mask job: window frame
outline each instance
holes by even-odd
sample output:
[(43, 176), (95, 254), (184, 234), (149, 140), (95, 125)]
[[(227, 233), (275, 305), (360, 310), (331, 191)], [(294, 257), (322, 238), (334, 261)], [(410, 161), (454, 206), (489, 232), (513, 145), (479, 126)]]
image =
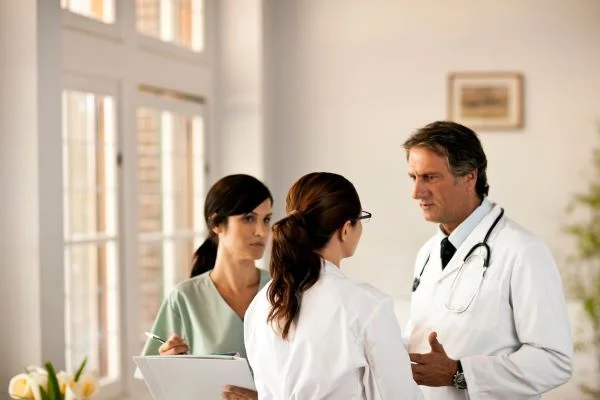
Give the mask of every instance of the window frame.
[[(122, 152), (122, 133), (119, 122), (120, 116), (120, 97), (119, 85), (117, 81), (106, 79), (101, 79), (83, 74), (71, 73), (63, 73), (62, 86), (61, 92), (74, 91), (112, 97), (114, 102), (115, 116), (114, 126), (116, 139), (116, 152), (117, 158), (115, 162), (117, 191), (116, 200), (117, 216), (115, 238), (115, 242), (117, 254), (117, 277), (119, 284), (117, 292), (118, 310), (119, 308), (118, 328), (121, 333), (118, 345), (119, 353), (118, 357), (119, 371), (119, 377), (111, 379), (103, 379), (101, 391), (103, 398), (119, 398), (126, 388), (126, 375), (129, 369), (125, 361), (127, 353), (126, 342), (127, 322), (124, 317), (125, 299), (123, 273), (125, 262), (123, 251), (124, 247), (122, 242), (123, 222), (120, 216), (123, 212), (122, 175), (122, 167), (118, 161)], [(67, 323), (64, 309), (66, 298), (63, 302), (63, 324)], [(63, 252), (68, 245), (63, 238)]]
[[(208, 132), (204, 100), (199, 98), (194, 101), (186, 100), (185, 98), (177, 99), (162, 95), (148, 93), (138, 87), (135, 99), (136, 111), (141, 108), (151, 109), (159, 112), (165, 111), (191, 118), (201, 117), (203, 125), (203, 140), (202, 147), (204, 150), (204, 164), (202, 169), (204, 185), (201, 192), (206, 193), (208, 189), (207, 180), (208, 182), (208, 140), (206, 132)], [(188, 238), (193, 239), (199, 236), (207, 235), (205, 228), (201, 227), (198, 235), (192, 234)], [(162, 282), (167, 284), (165, 296), (172, 286), (167, 282)], [(138, 246), (141, 244), (140, 238), (141, 234), (137, 231)], [(147, 238), (153, 235), (146, 234)], [(165, 275), (165, 271), (163, 271), (163, 278)], [(162, 242), (157, 239), (157, 243)]]
[[(216, 0), (205, 0), (204, 17), (204, 53), (196, 53), (173, 44), (156, 41), (148, 46), (142, 45), (138, 39), (135, 4), (134, 0), (115, 0), (115, 24), (109, 25), (62, 9), (59, 3), (57, 13), (61, 12), (61, 71), (57, 79), (62, 78), (60, 93), (64, 90), (74, 90), (109, 95), (114, 98), (116, 114), (117, 153), (121, 161), (117, 169), (117, 183), (119, 192), (117, 199), (118, 220), (119, 300), (119, 320), (121, 335), (119, 349), (121, 353), (119, 379), (102, 387), (98, 397), (102, 399), (131, 399), (146, 398), (149, 394), (144, 382), (134, 378), (135, 366), (132, 359), (139, 349), (139, 329), (142, 319), (139, 284), (141, 280), (138, 266), (138, 230), (137, 135), (131, 134), (137, 130), (137, 107), (156, 105), (140, 94), (138, 88), (141, 84), (163, 89), (172, 93), (183, 92), (193, 98), (214, 99), (216, 90), (215, 73), (211, 67), (215, 61), (214, 55), (210, 53), (215, 35), (215, 18), (218, 13)], [(204, 169), (205, 187), (214, 177), (208, 167), (213, 161), (211, 156), (216, 148), (215, 127), (210, 122), (216, 120), (217, 111), (212, 103), (204, 102), (202, 114), (203, 118), (205, 159)], [(64, 357), (65, 349), (56, 347), (64, 346), (64, 334), (55, 331), (52, 341), (57, 346), (48, 346), (52, 351)], [(64, 299), (60, 299), (60, 310), (52, 307), (53, 321), (65, 321)], [(167, 106), (169, 98), (159, 104), (179, 114), (189, 114), (190, 110), (182, 110), (182, 105)], [(166, 67), (171, 73), (163, 74)], [(59, 168), (62, 175), (62, 158)], [(62, 144), (56, 151), (62, 151)], [(193, 116), (198, 113), (192, 109)], [(41, 309), (50, 309), (49, 305)]]
[(158, 54), (166, 57), (173, 58), (195, 64), (204, 64), (208, 63), (208, 55), (212, 49), (210, 45), (211, 41), (210, 32), (210, 19), (206, 15), (211, 12), (212, 6), (209, 0), (204, 0), (203, 12), (204, 20), (202, 26), (204, 43), (201, 51), (195, 51), (191, 48), (185, 47), (172, 42), (168, 42), (154, 36), (146, 34), (140, 31), (137, 26), (137, 9), (135, 17), (135, 39), (138, 46), (144, 50)]
[(123, 0), (114, 0), (114, 4), (113, 9), (115, 18), (112, 23), (105, 22), (73, 12), (67, 8), (66, 9), (61, 7), (61, 18), (62, 26), (65, 27), (84, 32), (100, 37), (117, 41), (122, 39), (123, 22), (123, 18), (120, 17), (120, 11), (119, 2)]

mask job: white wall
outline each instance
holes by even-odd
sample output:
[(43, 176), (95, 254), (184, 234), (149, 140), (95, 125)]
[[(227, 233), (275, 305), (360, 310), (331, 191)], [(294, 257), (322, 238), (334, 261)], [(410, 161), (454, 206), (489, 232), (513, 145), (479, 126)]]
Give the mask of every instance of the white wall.
[(3, 356), (0, 364), (0, 398), (5, 398), (9, 378), (19, 372), (25, 366), (52, 360), (61, 365), (64, 355), (63, 327), (56, 325), (51, 315), (63, 306), (56, 293), (62, 293), (62, 263), (55, 264), (56, 257), (62, 257), (62, 195), (60, 181), (62, 174), (60, 159), (61, 140), (60, 131), (60, 6), (49, 1), (25, 0), (18, 2), (0, 2), (0, 119), (0, 304), (4, 305), (0, 327), (0, 352)]
[(217, 164), (218, 169), (215, 179), (228, 174), (239, 173), (247, 173), (262, 179), (264, 174), (264, 158), (262, 92), (262, 4), (261, 0), (247, 0), (242, 2), (235, 0), (218, 0), (218, 45), (216, 50), (218, 97), (218, 118), (215, 122), (219, 150)]
[[(0, 350), (3, 355), (0, 365), (0, 398), (5, 398), (4, 390), (11, 376), (23, 367), (19, 361), (39, 362), (41, 358), (41, 329), (40, 308), (39, 243), (38, 213), (39, 205), (37, 197), (38, 170), (36, 166), (38, 151), (38, 140), (36, 119), (38, 94), (37, 85), (37, 69), (38, 49), (36, 36), (27, 34), (36, 30), (37, 1), (29, 0), (12, 6), (0, 1), (0, 50), (3, 56), (0, 60), (0, 185), (3, 194), (11, 192), (11, 196), (2, 195), (0, 202), (0, 282), (11, 282), (0, 289), (0, 304), (4, 304), (3, 319), (6, 323), (0, 324), (0, 337), (12, 339), (0, 342)], [(9, 39), (14, 34), (24, 39), (18, 43)], [(19, 131), (20, 135), (8, 135), (13, 131)]]
[[(439, 1), (357, 0), (309, 0), (289, 2), (265, 0), (264, 28), (265, 48), (265, 140), (268, 147), (265, 173), (278, 201), (296, 178), (309, 171), (324, 170), (342, 173), (357, 185), (364, 207), (375, 215), (365, 230), (359, 250), (343, 267), (348, 274), (368, 281), (399, 299), (397, 304), (406, 306), (412, 279), (412, 264), (416, 251), (436, 227), (424, 222), (411, 196), (401, 144), (416, 127), (446, 117), (446, 76), (451, 71), (520, 70), (525, 76), (525, 127), (520, 131), (480, 132), (489, 162), (490, 197), (504, 206), (510, 216), (547, 240), (558, 262), (563, 265), (573, 243), (560, 232), (565, 221), (564, 210), (571, 193), (585, 188), (583, 178), (590, 167), (590, 147), (596, 143), (595, 124), (600, 118), (600, 4), (597, 0), (484, 2), (476, 0)], [(282, 200), (275, 205), (281, 216)], [(406, 316), (406, 308), (401, 308), (398, 315)], [(555, 394), (555, 398), (564, 398), (564, 392)]]

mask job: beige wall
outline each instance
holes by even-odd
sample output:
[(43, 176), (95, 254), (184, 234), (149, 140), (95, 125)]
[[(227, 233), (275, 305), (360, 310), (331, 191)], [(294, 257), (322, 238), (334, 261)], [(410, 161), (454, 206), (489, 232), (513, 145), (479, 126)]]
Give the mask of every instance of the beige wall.
[[(600, 118), (600, 18), (600, 2), (594, 0), (558, 1), (514, 1), (490, 2), (474, 0), (441, 1), (393, 0), (312, 0), (289, 2), (266, 0), (265, 5), (265, 141), (268, 145), (265, 171), (276, 198), (281, 200), (290, 184), (301, 175), (312, 170), (327, 170), (342, 173), (356, 184), (365, 209), (373, 212), (373, 219), (365, 229), (358, 253), (343, 266), (350, 275), (370, 282), (396, 297), (403, 324), (406, 320), (414, 258), (419, 246), (433, 233), (435, 226), (424, 222), (411, 195), (401, 143), (416, 128), (434, 120), (446, 118), (446, 77), (450, 71), (521, 71), (525, 79), (525, 127), (519, 131), (479, 132), (489, 160), (490, 199), (502, 204), (510, 216), (546, 240), (560, 265), (566, 267), (566, 257), (572, 250), (572, 243), (560, 229), (566, 222), (565, 207), (573, 192), (585, 189), (584, 177), (590, 173), (591, 147), (596, 141), (596, 123)], [(576, 360), (577, 379), (585, 379), (589, 364), (581, 353)], [(547, 398), (574, 398), (575, 382), (565, 390)], [(276, 209), (281, 216), (282, 202), (276, 203)]]

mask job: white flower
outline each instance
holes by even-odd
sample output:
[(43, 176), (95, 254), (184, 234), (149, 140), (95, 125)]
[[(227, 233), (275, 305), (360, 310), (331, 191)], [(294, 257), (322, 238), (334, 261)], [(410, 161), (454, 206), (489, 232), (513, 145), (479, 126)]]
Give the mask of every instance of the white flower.
[(12, 399), (27, 399), (31, 400), (34, 399), (32, 390), (30, 384), (30, 379), (28, 375), (24, 373), (12, 377), (9, 383), (8, 393)]
[(47, 371), (37, 368), (35, 371), (29, 370), (30, 371), (28, 375), (29, 379), (29, 383), (31, 390), (33, 394), (33, 400), (42, 400), (40, 388), (47, 392), (48, 390), (48, 376)]
[(38, 366), (29, 366), (24, 369), (28, 372), (26, 373), (30, 373), (34, 372), (38, 374), (47, 375), (47, 370)]
[(59, 384), (60, 394), (65, 395), (67, 387), (72, 386), (70, 385), (74, 384), (74, 380), (73, 376), (69, 374), (64, 371), (61, 371), (57, 373), (57, 379)]
[(65, 400), (76, 400), (89, 399), (95, 395), (98, 391), (99, 387), (97, 379), (91, 375), (82, 375), (77, 382), (72, 381), (72, 384), (67, 387), (66, 391)]

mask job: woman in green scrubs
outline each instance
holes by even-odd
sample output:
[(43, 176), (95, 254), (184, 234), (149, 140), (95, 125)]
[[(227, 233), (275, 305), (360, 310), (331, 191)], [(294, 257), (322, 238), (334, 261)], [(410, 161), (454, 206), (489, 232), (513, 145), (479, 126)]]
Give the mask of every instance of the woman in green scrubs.
[[(238, 174), (224, 177), (212, 186), (205, 199), (204, 216), (209, 233), (208, 239), (195, 251), (191, 278), (179, 284), (162, 303), (151, 331), (155, 335), (167, 339), (163, 345), (157, 339), (147, 339), (142, 355), (210, 354), (238, 353), (245, 358), (243, 316), (255, 294), (270, 280), (268, 272), (257, 268), (255, 262), (262, 257), (269, 237), (273, 198), (267, 187), (257, 179), (248, 175)], [(238, 398), (254, 398), (256, 392)]]

